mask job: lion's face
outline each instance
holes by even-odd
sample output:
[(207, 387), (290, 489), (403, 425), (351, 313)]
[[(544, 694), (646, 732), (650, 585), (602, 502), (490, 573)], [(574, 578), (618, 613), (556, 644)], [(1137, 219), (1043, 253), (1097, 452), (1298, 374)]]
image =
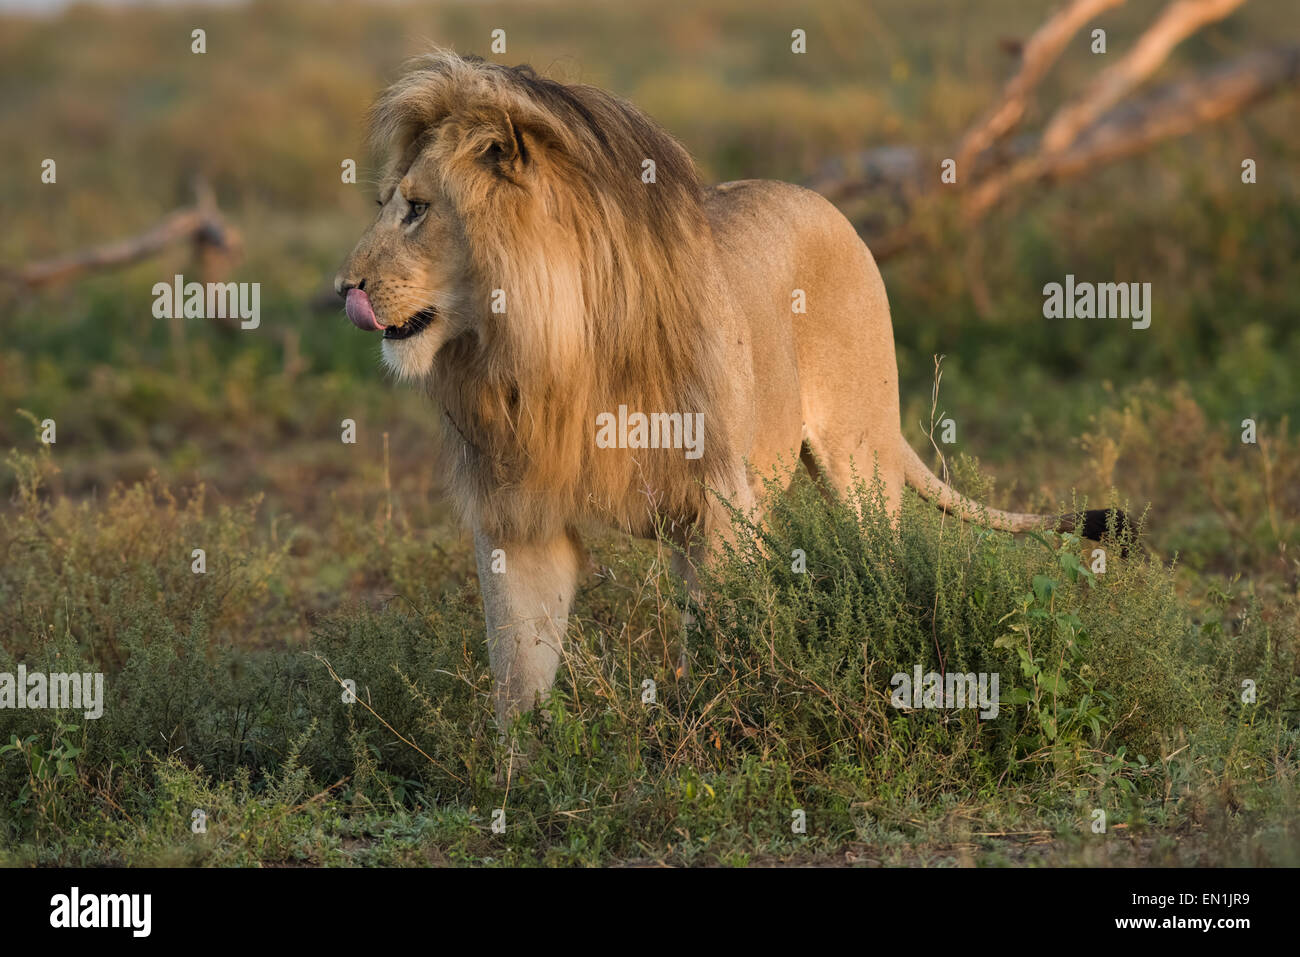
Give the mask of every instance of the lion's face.
[(468, 306), (469, 257), (463, 221), (445, 187), (447, 158), (437, 137), (428, 142), (405, 170), (398, 170), (381, 189), (378, 216), (354, 248), (335, 279), (335, 290), (347, 297), (347, 315), (361, 330), (383, 331), (382, 354), (385, 362), (401, 379), (420, 379), (428, 374), (442, 345), (471, 330), (475, 312)]
[(594, 87), (549, 80), (524, 67), (506, 67), (441, 51), (416, 60), (377, 100), (368, 114), (370, 143), (384, 154), (379, 213), (335, 280), (353, 325), (383, 335), (383, 359), (401, 378), (413, 379), (433, 404), (432, 444), (440, 483), (475, 526), (537, 542), (591, 516), (641, 528), (647, 520), (645, 489), (653, 489), (653, 509), (684, 520), (707, 509), (703, 489), (731, 480), (730, 435), (710, 432), (709, 454), (691, 459), (673, 449), (647, 457), (636, 447), (598, 448), (592, 428), (600, 415), (625, 407), (670, 416), (707, 410), (712, 422), (723, 402), (737, 402), (721, 358), (734, 316), (720, 272), (698, 175), (686, 149), (634, 107)]

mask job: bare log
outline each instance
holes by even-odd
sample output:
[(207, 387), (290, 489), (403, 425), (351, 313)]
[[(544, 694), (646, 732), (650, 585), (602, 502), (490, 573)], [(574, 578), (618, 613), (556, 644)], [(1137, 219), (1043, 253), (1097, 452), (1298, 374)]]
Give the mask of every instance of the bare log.
[(1126, 0), (1072, 0), (1050, 17), (1032, 36), (1024, 47), (1021, 67), (1004, 89), (999, 101), (987, 115), (967, 132), (957, 151), (957, 166), (962, 172), (970, 169), (976, 157), (1010, 132), (1021, 122), (1029, 105), (1031, 94), (1057, 61), (1069, 42), (1086, 23), (1105, 11), (1122, 4)]
[(1300, 46), (1287, 49), (1248, 55), (1201, 78), (1168, 86), (1137, 103), (1112, 111), (1105, 120), (1086, 131), (1068, 152), (1054, 159), (1045, 173), (1052, 179), (1062, 179), (1080, 174), (1093, 166), (1105, 164), (1149, 149), (1161, 141), (1178, 137), (1236, 114), (1284, 86), (1300, 83)]
[(1047, 153), (1063, 152), (1088, 127), (1150, 76), (1166, 59), (1174, 47), (1206, 24), (1223, 19), (1243, 4), (1246, 0), (1174, 0), (1142, 35), (1131, 50), (1116, 63), (1102, 72), (1086, 93), (1075, 102), (1060, 109), (1048, 124), (1042, 138), (1042, 149)]
[(87, 271), (124, 266), (146, 259), (179, 242), (193, 242), (204, 272), (224, 272), (239, 254), (242, 244), (238, 231), (226, 223), (217, 208), (213, 194), (204, 182), (196, 184), (197, 198), (195, 207), (176, 210), (142, 234), (52, 259), (27, 264), (6, 272), (6, 278), (32, 290), (70, 279)]
[(1012, 187), (1033, 181), (1057, 181), (1076, 176), (1097, 167), (1150, 149), (1159, 142), (1184, 135), (1198, 128), (1224, 119), (1284, 88), (1300, 83), (1300, 46), (1249, 54), (1198, 77), (1168, 85), (1139, 100), (1114, 110), (1075, 138), (1072, 147), (1060, 153), (1040, 152), (977, 185), (967, 198), (966, 211), (973, 219), (982, 216)]
[[(1151, 77), (1177, 45), (1201, 27), (1227, 17), (1246, 0), (1172, 0), (1124, 57), (1101, 73), (1084, 94), (1056, 111), (1040, 136), (1014, 132), (1028, 111), (1031, 95), (1073, 37), (1092, 17), (1121, 4), (1124, 0), (1068, 0), (1030, 38), (1023, 48), (1023, 64), (1002, 92), (997, 104), (968, 130), (955, 152), (961, 172), (963, 210), (971, 221), (983, 216), (1014, 188), (1032, 182), (1055, 182), (1145, 151), (1161, 143), (1233, 115), (1283, 89), (1300, 84), (1300, 46), (1249, 54), (1198, 76), (1171, 83), (1146, 96), (1125, 102), (1133, 91)], [(826, 164), (807, 184), (843, 207), (868, 239), (878, 261), (926, 241), (926, 232), (911, 225), (918, 210), (939, 197), (935, 173), (938, 156), (922, 149), (897, 145), (866, 150)]]

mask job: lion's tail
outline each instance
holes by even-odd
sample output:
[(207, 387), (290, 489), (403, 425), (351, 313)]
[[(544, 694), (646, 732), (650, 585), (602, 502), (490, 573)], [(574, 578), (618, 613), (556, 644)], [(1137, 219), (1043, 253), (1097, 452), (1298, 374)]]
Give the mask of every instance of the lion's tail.
[[(1048, 529), (1065, 532), (1075, 530), (1079, 516), (1067, 514), (1014, 513), (986, 507), (960, 494), (936, 476), (904, 438), (900, 436), (906, 482), (919, 492), (922, 497), (963, 520), (987, 525), (993, 528), (1013, 532)], [(1107, 530), (1108, 510), (1091, 509), (1083, 513), (1081, 534), (1087, 538), (1098, 541)], [(1117, 534), (1126, 527), (1127, 521), (1123, 512), (1117, 512), (1115, 526)]]

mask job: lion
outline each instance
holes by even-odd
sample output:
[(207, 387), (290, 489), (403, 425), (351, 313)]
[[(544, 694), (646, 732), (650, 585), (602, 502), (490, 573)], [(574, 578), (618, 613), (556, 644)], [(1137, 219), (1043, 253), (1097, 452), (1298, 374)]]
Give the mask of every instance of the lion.
[[(436, 410), (435, 459), (441, 484), (472, 532), (485, 615), (496, 715), (502, 726), (533, 706), (553, 683), (584, 555), (579, 532), (597, 522), (643, 537), (666, 535), (679, 544), (674, 563), (693, 588), (698, 564), (732, 533), (732, 506), (745, 515), (758, 511), (764, 478), (791, 481), (800, 463), (840, 494), (852, 487), (856, 464), (873, 470), (887, 508), (897, 518), (905, 484), (954, 515), (1012, 532), (1044, 527), (1072, 530), (1075, 517), (1003, 512), (975, 504), (935, 476), (903, 437), (890, 311), (880, 270), (853, 226), (832, 204), (811, 190), (780, 182), (748, 180), (704, 188), (687, 149), (636, 107), (600, 89), (543, 78), (527, 66), (509, 67), (440, 50), (416, 59), (378, 99), (368, 116), (371, 140), (385, 157), (375, 217), (334, 280), (353, 325), (382, 335), (382, 360), (395, 375), (424, 389)], [(1089, 511), (1082, 532), (1095, 539), (1106, 529), (1106, 512)], [(697, 425), (698, 448), (683, 450), (681, 421)]]

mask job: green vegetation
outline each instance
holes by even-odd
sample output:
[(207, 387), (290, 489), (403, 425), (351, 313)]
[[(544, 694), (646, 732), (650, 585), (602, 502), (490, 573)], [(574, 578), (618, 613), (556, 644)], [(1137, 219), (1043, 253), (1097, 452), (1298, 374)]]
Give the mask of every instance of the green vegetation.
[[(1164, 836), (1215, 818), (1213, 861), (1295, 863), (1291, 756), (1300, 683), (1295, 680), (1296, 606), (1231, 619), (1233, 596), (1210, 586), (1193, 616), (1170, 567), (1136, 549), (1096, 575), (1080, 562), (1078, 538), (1051, 536), (1027, 540), (956, 523), (910, 496), (898, 534), (865, 484), (851, 503), (827, 501), (809, 481), (799, 481), (762, 530), (751, 527), (705, 585), (709, 597), (687, 639), (692, 667), (678, 673), (680, 588), (650, 547), (601, 549), (612, 561), (580, 592), (568, 660), (548, 707), (519, 724), (516, 764), (493, 735), (481, 615), (473, 585), (436, 594), (416, 579), (384, 603), (355, 602), (316, 621), (306, 650), (274, 640), (295, 603), (294, 531), (277, 547), (249, 541), (256, 508), (203, 510), (198, 499), (180, 505), (155, 487), (133, 486), (99, 509), (45, 500), (39, 484), (49, 459), (11, 457), (24, 482), (2, 540), (10, 556), (0, 593), (20, 613), (4, 624), (0, 670), (108, 671), (103, 717), (93, 721), (51, 710), (9, 712), (0, 793), (13, 813), (6, 828), (14, 861), (73, 863), (592, 863), (645, 859), (704, 864), (824, 856), (861, 843), (894, 861), (949, 843), (977, 852), (976, 834), (1039, 830), (1067, 835), (1076, 854), (1116, 853), (1086, 829), (1099, 807), (1112, 827)], [(949, 671), (1000, 673), (1003, 709), (985, 722), (970, 711), (900, 711), (889, 704), (891, 675), (942, 667)], [(160, 541), (206, 541), (221, 559), (200, 576)], [(1241, 676), (1257, 682), (1259, 701), (1241, 704)], [(355, 680), (359, 702), (345, 704), (339, 678)], [(491, 833), (491, 811), (506, 809), (506, 835)], [(207, 833), (189, 831), (194, 809), (207, 814)], [(790, 831), (795, 809), (806, 814), (807, 833)], [(803, 550), (807, 573), (791, 571), (794, 548)], [(467, 554), (446, 558), (468, 580)]]
[[(1300, 231), (1295, 95), (1077, 182), (1027, 194), (969, 236), (947, 210), (927, 210), (925, 249), (887, 263), (908, 438), (926, 448), (934, 354), (946, 355), (939, 410), (957, 422), (955, 484), (995, 506), (1021, 509), (1117, 504), (1144, 518), (1140, 543), (1095, 574), (1089, 544), (1064, 536), (1013, 537), (958, 523), (910, 497), (897, 532), (882, 517), (867, 482), (852, 503), (828, 502), (803, 480), (710, 576), (680, 674), (682, 586), (666, 573), (667, 549), (606, 534), (588, 542), (599, 570), (582, 585), (556, 695), (519, 727), (514, 761), (494, 735), (471, 544), (431, 491), (424, 400), (387, 380), (373, 349), (321, 295), (371, 210), (367, 186), (339, 183), (339, 162), (363, 155), (359, 120), (370, 96), (425, 39), (484, 53), (491, 28), (508, 29), (510, 61), (609, 87), (648, 109), (691, 148), (708, 178), (804, 178), (827, 156), (893, 141), (944, 149), (992, 99), (1008, 71), (995, 42), (1036, 26), (1051, 3), (826, 2), (794, 13), (725, 0), (683, 11), (661, 4), (252, 5), (208, 10), (75, 8), (52, 22), (0, 17), (0, 117), (15, 136), (0, 183), (0, 262), (31, 260), (141, 231), (188, 196), (189, 175), (204, 171), (246, 241), (237, 279), (262, 283), (263, 325), (253, 333), (151, 318), (151, 284), (192, 268), (180, 253), (28, 297), (0, 288), (0, 448), (10, 450), (0, 483), (0, 670), (105, 671), (105, 705), (98, 721), (70, 711), (0, 711), (0, 863), (256, 864), (961, 863), (1300, 864), (1296, 785), (1300, 672), (1300, 460), (1296, 442)], [(1153, 326), (1041, 319), (1041, 286), (1065, 275), (1153, 283)], [(1001, 674), (999, 717), (891, 707), (891, 675), (922, 669)], [(1166, 69), (1203, 65), (1273, 40), (1285, 3), (1254, 0), (1236, 17), (1186, 43)], [(1096, 70), (1089, 56), (1068, 54), (1043, 99)], [(1143, 11), (1122, 9), (1107, 20), (1112, 50), (1137, 34)], [(810, 32), (810, 55), (787, 54), (791, 16)], [(1239, 183), (1243, 156), (1259, 161), (1260, 183)], [(969, 289), (976, 270), (992, 301), (978, 310)], [(188, 52), (193, 27), (208, 29), (208, 54)], [(59, 161), (57, 186), (38, 182), (45, 156)], [(1259, 444), (1239, 442), (1244, 417), (1258, 420)], [(37, 441), (42, 419), (57, 420), (57, 444)], [(357, 421), (358, 444), (339, 442), (341, 419)], [(355, 681), (360, 701), (348, 705), (334, 676)], [(192, 549), (206, 550), (206, 574), (191, 572)], [(1093, 834), (1093, 810), (1105, 809), (1108, 832)], [(191, 832), (193, 810), (206, 812), (206, 834)]]

